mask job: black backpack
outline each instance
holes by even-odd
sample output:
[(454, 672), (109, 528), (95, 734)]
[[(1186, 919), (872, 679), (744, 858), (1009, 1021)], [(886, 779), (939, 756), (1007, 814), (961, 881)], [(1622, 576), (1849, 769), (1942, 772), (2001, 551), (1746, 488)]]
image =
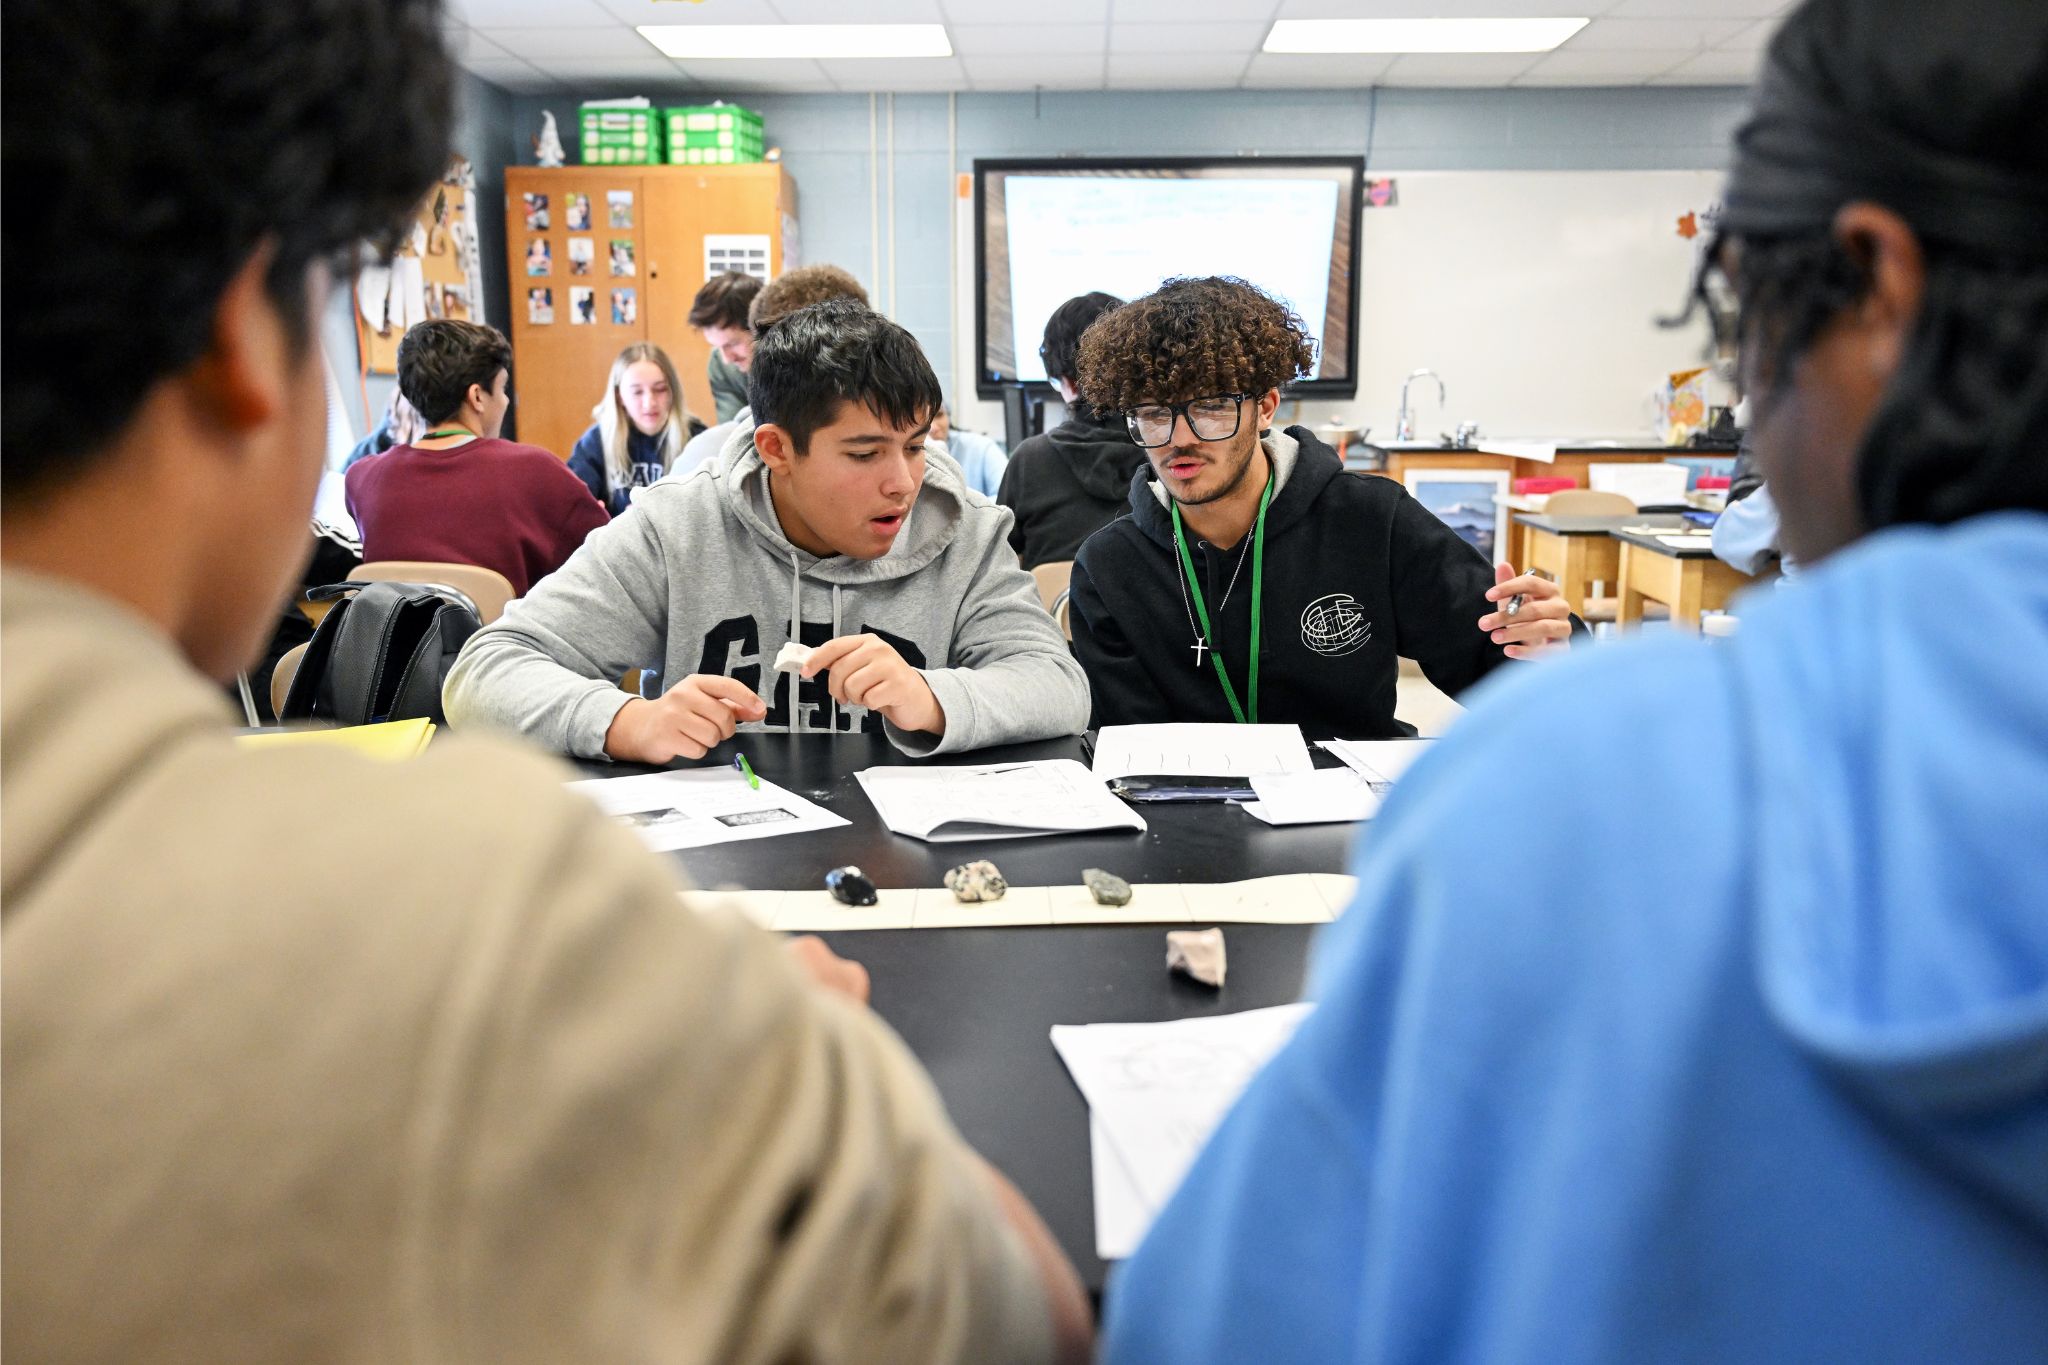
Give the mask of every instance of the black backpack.
[(445, 725), (441, 702), (442, 685), (462, 645), (482, 627), (473, 604), (459, 592), (438, 585), (376, 581), (332, 584), (307, 591), (308, 601), (335, 600), (308, 645), (290, 685), (279, 719), (283, 721), (325, 720), (344, 726), (424, 717)]

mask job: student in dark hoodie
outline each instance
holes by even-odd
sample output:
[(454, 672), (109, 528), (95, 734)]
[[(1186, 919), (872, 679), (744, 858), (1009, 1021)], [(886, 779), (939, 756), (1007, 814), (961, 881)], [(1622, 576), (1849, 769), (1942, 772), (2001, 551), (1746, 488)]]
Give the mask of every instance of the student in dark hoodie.
[(1095, 292), (1067, 300), (1048, 319), (1040, 352), (1048, 377), (1068, 405), (1068, 419), (1051, 431), (1024, 440), (1012, 454), (995, 499), (1012, 510), (1016, 520), (1009, 538), (1026, 570), (1043, 563), (1073, 560), (1083, 540), (1124, 512), (1132, 474), (1145, 464), (1144, 454), (1129, 438), (1121, 413), (1100, 413), (1078, 394), (1078, 356), (1081, 338), (1092, 323), (1124, 302), (1111, 294)]
[(1414, 658), (1439, 689), (1457, 695), (1504, 661), (1565, 644), (1573, 624), (1555, 583), (1492, 565), (1394, 481), (1345, 473), (1336, 454), (1304, 428), (1271, 429), (1281, 386), (1309, 370), (1314, 348), (1301, 323), (1284, 305), (1240, 279), (1172, 279), (1153, 294), (1108, 314), (1086, 332), (1079, 357), (1083, 390), (1105, 410), (1120, 412), (1149, 462), (1128, 483), (1129, 516), (1090, 536), (1078, 555), (1072, 582), (1073, 644), (1092, 683), (1095, 724), (1182, 721), (1292, 722), (1319, 733), (1371, 739), (1414, 733), (1393, 717), (1399, 657)]
[[(2048, 15), (2039, 0), (1811, 0), (1778, 31), (1737, 145), (1712, 269), (1731, 275), (1757, 454), (1805, 574), (1751, 600), (1735, 640), (1637, 639), (1489, 685), (1469, 715), (1404, 777), (1361, 847), (1357, 898), (1317, 948), (1313, 1013), (1227, 1116), (1109, 1294), (1108, 1364), (1238, 1362), (2042, 1362), (2048, 1356), (2048, 551)], [(1522, 795), (1535, 774), (1551, 800)]]

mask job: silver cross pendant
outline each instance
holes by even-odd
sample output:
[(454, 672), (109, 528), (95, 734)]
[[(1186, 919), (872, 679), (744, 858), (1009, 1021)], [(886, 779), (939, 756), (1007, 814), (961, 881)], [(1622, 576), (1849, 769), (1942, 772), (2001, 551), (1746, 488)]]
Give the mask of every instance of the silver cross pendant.
[(1198, 637), (1196, 642), (1190, 647), (1195, 655), (1194, 666), (1199, 670), (1204, 660), (1204, 654), (1211, 648), (1207, 643), (1205, 637)]

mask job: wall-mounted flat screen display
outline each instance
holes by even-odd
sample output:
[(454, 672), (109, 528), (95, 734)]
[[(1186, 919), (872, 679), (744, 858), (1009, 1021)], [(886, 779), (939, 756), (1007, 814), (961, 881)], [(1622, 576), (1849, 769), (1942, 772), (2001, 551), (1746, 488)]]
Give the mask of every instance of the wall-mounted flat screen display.
[(1355, 391), (1358, 233), (1363, 165), (1361, 158), (1164, 158), (1135, 160), (976, 161), (976, 212), (978, 393), (990, 398), (1011, 384), (1047, 385), (1039, 350), (1047, 318), (1064, 300), (1097, 290), (1128, 299), (1150, 292), (1170, 276), (1230, 275), (1244, 278), (1282, 299), (1301, 317), (1318, 348), (1314, 373), (1289, 389), (1300, 396), (1352, 397)]

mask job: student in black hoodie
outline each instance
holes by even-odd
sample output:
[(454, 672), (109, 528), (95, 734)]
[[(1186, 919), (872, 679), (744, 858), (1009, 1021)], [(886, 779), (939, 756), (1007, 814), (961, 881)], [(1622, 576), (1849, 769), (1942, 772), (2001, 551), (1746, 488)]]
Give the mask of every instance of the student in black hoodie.
[(1124, 512), (1131, 475), (1146, 464), (1144, 453), (1133, 444), (1120, 413), (1100, 413), (1078, 395), (1077, 360), (1082, 334), (1100, 317), (1123, 304), (1120, 298), (1097, 291), (1066, 301), (1049, 318), (1040, 352), (1049, 378), (1069, 406), (1068, 419), (1051, 431), (1021, 442), (1010, 458), (995, 499), (1016, 517), (1009, 539), (1026, 570), (1047, 562), (1072, 560), (1086, 538)]
[(1128, 485), (1130, 514), (1091, 536), (1079, 552), (1072, 582), (1072, 642), (1092, 685), (1095, 724), (1177, 721), (1293, 722), (1319, 734), (1366, 738), (1413, 733), (1394, 718), (1398, 657), (1413, 657), (1436, 686), (1455, 696), (1502, 662), (1564, 645), (1573, 625), (1555, 583), (1493, 566), (1393, 480), (1345, 473), (1335, 453), (1302, 427), (1270, 431), (1282, 385), (1311, 369), (1314, 348), (1300, 320), (1279, 302), (1239, 279), (1179, 279), (1103, 318), (1085, 336), (1079, 357), (1082, 388), (1105, 411), (1121, 413), (1150, 462)]

